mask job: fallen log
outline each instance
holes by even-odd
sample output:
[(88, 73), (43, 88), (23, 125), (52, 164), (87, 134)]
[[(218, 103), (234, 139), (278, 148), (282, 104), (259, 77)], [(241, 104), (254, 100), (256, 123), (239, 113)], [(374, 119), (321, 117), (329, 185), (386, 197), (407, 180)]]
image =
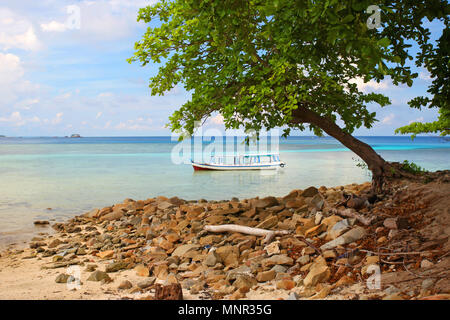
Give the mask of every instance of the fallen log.
[(259, 236), (265, 236), (264, 243), (271, 242), (276, 235), (286, 235), (291, 233), (291, 231), (285, 230), (269, 230), (238, 225), (226, 224), (224, 225), (205, 225), (204, 230), (211, 232), (219, 233), (224, 232), (234, 232), (252, 235)]

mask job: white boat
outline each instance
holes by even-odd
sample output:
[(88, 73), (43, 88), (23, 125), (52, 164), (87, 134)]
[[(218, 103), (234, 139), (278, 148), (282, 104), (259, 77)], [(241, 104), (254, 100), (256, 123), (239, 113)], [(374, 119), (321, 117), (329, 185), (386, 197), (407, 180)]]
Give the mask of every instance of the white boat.
[(284, 167), (285, 163), (281, 161), (278, 154), (249, 154), (245, 155), (223, 155), (219, 156), (213, 155), (209, 162), (195, 162), (191, 160), (194, 170), (220, 170), (224, 171), (235, 170), (271, 170)]

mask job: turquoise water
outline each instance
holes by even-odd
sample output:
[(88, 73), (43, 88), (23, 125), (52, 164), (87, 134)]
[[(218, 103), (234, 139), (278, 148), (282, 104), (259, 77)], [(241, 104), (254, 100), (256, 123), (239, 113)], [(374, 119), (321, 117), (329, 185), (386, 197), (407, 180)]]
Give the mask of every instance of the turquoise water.
[[(18, 237), (41, 231), (49, 230), (35, 228), (32, 221), (53, 219), (61, 221), (96, 207), (102, 207), (120, 202), (126, 198), (144, 199), (160, 195), (175, 196), (186, 199), (228, 199), (232, 197), (245, 198), (270, 195), (279, 196), (289, 193), (292, 189), (323, 185), (330, 186), (364, 182), (370, 180), (368, 172), (356, 166), (356, 156), (332, 138), (302, 137), (292, 137), (280, 141), (280, 159), (288, 164), (285, 168), (277, 171), (203, 172), (194, 172), (189, 164), (174, 164), (171, 160), (171, 153), (176, 143), (169, 137), (114, 137), (110, 138), (83, 138), (79, 139), (57, 138), (0, 138), (0, 243), (16, 241)], [(440, 137), (418, 137), (413, 141), (408, 137), (359, 137), (370, 144), (386, 159), (392, 161), (410, 160), (429, 170), (449, 169), (450, 142)]]

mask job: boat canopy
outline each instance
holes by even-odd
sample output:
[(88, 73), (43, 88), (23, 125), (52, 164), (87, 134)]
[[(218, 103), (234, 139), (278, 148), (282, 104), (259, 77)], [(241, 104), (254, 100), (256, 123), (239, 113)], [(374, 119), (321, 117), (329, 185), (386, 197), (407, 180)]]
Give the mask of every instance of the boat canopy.
[(262, 164), (266, 163), (267, 164), (280, 162), (279, 154), (249, 154), (245, 155), (212, 155), (209, 163), (216, 164), (222, 164), (241, 165), (258, 164)]

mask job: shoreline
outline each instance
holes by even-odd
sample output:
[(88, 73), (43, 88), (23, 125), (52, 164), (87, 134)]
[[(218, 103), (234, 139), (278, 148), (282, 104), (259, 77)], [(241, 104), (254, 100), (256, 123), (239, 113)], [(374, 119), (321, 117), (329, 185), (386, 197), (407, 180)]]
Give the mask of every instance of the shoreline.
[[(272, 197), (218, 201), (195, 200), (187, 201), (177, 198), (158, 197), (137, 201), (130, 199), (110, 207), (92, 210), (63, 223), (52, 223), (53, 234), (34, 237), (27, 248), (0, 251), (0, 299), (154, 299), (157, 286), (180, 285), (184, 299), (417, 299), (431, 297), (450, 298), (450, 258), (448, 254), (450, 246), (450, 193), (449, 172), (440, 172), (438, 180), (427, 184), (400, 182), (395, 187), (395, 194), (369, 204), (369, 183), (332, 187), (310, 187), (303, 190), (294, 190), (283, 197)], [(264, 243), (264, 237), (234, 232), (215, 233), (205, 230), (205, 226), (230, 224), (275, 231), (285, 230), (287, 234), (277, 235), (269, 242)], [(380, 265), (382, 288), (373, 290), (366, 288), (370, 265)], [(416, 251), (420, 253), (403, 260), (403, 256), (393, 254), (400, 251)], [(353, 194), (354, 198), (341, 205), (347, 194)], [(423, 276), (413, 278), (413, 273)], [(381, 255), (372, 254), (381, 251)]]

